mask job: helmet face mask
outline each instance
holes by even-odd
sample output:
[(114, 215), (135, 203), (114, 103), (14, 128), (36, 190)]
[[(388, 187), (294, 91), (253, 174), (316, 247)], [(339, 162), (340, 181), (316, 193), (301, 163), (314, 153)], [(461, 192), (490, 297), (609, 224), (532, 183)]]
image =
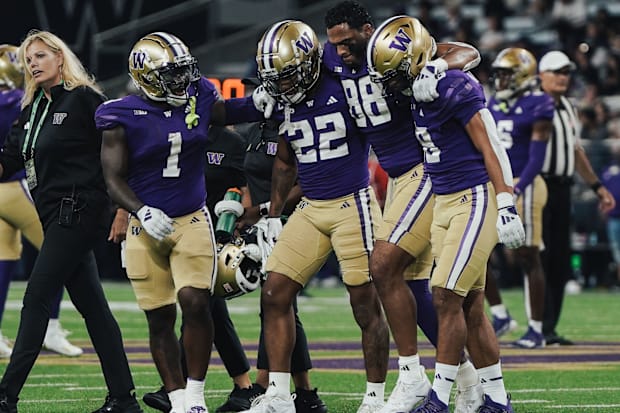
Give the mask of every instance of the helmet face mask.
[(374, 82), (382, 84), (385, 95), (399, 93), (406, 96), (412, 96), (412, 83), (425, 65), (432, 58), (436, 51), (435, 41), (425, 28), (417, 19), (407, 16), (396, 16), (387, 20), (376, 29), (369, 41), (366, 57), (370, 76)]
[(196, 60), (190, 53), (186, 45), (176, 36), (162, 32), (155, 32), (141, 38), (133, 47), (129, 56), (129, 73), (135, 84), (149, 99), (164, 102), (174, 106), (180, 106), (186, 103), (189, 98), (188, 89), (191, 83), (201, 79)]
[(281, 103), (288, 104), (296, 104), (304, 100), (308, 92), (316, 83), (320, 75), (322, 48), (317, 36), (310, 27), (299, 21), (286, 20), (275, 24), (265, 32), (258, 45), (256, 59), (258, 67), (258, 78), (264, 86), (269, 94)]
[(0, 47), (0, 85), (9, 89), (17, 89), (22, 87), (24, 78), (22, 67), (18, 58), (18, 48), (19, 47), (7, 44), (2, 44)]
[(507, 100), (512, 98), (524, 91), (533, 88), (537, 84), (536, 71), (537, 63), (535, 58), (530, 52), (525, 49), (519, 48), (508, 48), (501, 51), (491, 65), (492, 69), (492, 83), (495, 90), (496, 99)]

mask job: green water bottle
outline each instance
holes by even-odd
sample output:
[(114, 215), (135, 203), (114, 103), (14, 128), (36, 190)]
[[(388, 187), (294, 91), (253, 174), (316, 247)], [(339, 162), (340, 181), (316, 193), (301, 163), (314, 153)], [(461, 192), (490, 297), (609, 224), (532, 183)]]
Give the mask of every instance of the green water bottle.
[[(216, 226), (215, 235), (217, 240), (219, 241), (223, 239), (230, 240), (234, 231), (237, 217), (234, 213), (230, 212), (225, 212), (220, 215), (217, 222)], [(223, 200), (232, 200), (240, 202), (242, 194), (238, 188), (233, 187), (228, 189), (223, 198)]]

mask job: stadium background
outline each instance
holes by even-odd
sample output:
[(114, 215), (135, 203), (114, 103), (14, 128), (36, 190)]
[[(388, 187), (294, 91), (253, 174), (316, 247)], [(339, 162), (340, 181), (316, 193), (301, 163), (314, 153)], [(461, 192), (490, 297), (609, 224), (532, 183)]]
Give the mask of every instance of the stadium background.
[[(124, 94), (128, 83), (126, 58), (134, 42), (144, 34), (158, 30), (169, 31), (184, 39), (198, 59), (202, 73), (221, 82), (231, 78), (231, 84), (243, 87), (233, 80), (253, 74), (253, 58), (258, 38), (269, 24), (284, 18), (297, 18), (308, 22), (325, 41), (323, 18), (326, 10), (338, 1), (295, 0), (72, 0), (23, 0), (3, 3), (0, 43), (19, 44), (29, 30), (34, 28), (50, 30), (62, 37), (103, 85), (110, 98)], [(483, 59), (475, 73), (484, 84), (488, 82), (490, 64), (498, 51), (507, 46), (525, 46), (539, 58), (548, 49), (564, 50), (578, 65), (570, 95), (579, 110), (584, 123), (583, 142), (595, 169), (599, 174), (609, 163), (620, 160), (620, 14), (620, 1), (592, 0), (422, 0), (404, 1), (384, 0), (380, 2), (361, 0), (371, 11), (377, 25), (392, 14), (405, 13), (419, 17), (438, 40), (458, 40), (472, 43), (480, 49)], [(574, 211), (573, 246), (575, 250), (575, 271), (581, 272), (583, 284), (591, 286), (610, 286), (615, 280), (615, 268), (608, 250), (604, 219), (597, 214), (594, 194), (578, 182), (574, 189)], [(520, 277), (501, 281), (505, 287), (519, 281)], [(224, 93), (233, 96), (243, 92), (234, 88)]]

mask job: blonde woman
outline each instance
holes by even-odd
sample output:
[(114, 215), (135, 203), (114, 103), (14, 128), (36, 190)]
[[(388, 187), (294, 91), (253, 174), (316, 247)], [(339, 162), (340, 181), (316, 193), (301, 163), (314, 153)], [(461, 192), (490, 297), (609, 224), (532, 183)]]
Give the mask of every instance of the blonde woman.
[(142, 413), (133, 393), (134, 386), (122, 342), (121, 332), (110, 310), (99, 281), (94, 260), (93, 247), (98, 238), (106, 236), (103, 217), (109, 203), (100, 164), (101, 135), (95, 127), (94, 111), (105, 99), (92, 76), (87, 73), (78, 59), (62, 40), (50, 32), (34, 31), (29, 33), (20, 47), (18, 55), (25, 72), (24, 94), (21, 114), (18, 123), (20, 132), (10, 136), (0, 157), (0, 176), (8, 176), (25, 167), (27, 182), (44, 230), (44, 240), (26, 289), (18, 332), (10, 361), (0, 382), (0, 413), (16, 413), (18, 396), (38, 355), (45, 336), (51, 305), (58, 291), (65, 286), (74, 305), (84, 318), (92, 342), (101, 362), (109, 393), (103, 406), (93, 412)]

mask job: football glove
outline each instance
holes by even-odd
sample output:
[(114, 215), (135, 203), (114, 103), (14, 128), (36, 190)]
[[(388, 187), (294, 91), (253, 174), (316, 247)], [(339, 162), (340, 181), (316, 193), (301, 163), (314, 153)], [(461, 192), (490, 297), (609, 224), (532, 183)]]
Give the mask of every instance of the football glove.
[(255, 107), (258, 111), (262, 112), (266, 119), (270, 118), (276, 103), (275, 99), (268, 93), (264, 86), (260, 85), (253, 91), (252, 96), (253, 102)]
[(237, 218), (244, 214), (244, 208), (242, 204), (238, 201), (230, 199), (227, 200), (222, 200), (216, 203), (214, 207), (214, 212), (218, 218), (224, 213), (233, 213)]
[(135, 213), (145, 231), (152, 237), (157, 240), (160, 241), (169, 235), (174, 231), (173, 225), (173, 220), (165, 214), (162, 210), (145, 205), (144, 205)]
[(496, 227), (498, 232), (499, 241), (509, 248), (514, 249), (523, 245), (525, 241), (525, 233), (523, 225), (514, 205), (513, 196), (507, 192), (503, 192), (498, 194), (497, 193), (498, 215)]
[(442, 73), (444, 73), (448, 68), (447, 62), (441, 58), (428, 61), (414, 80), (412, 87), (414, 97), (416, 101), (429, 102), (440, 96), (437, 90), (437, 85)]

